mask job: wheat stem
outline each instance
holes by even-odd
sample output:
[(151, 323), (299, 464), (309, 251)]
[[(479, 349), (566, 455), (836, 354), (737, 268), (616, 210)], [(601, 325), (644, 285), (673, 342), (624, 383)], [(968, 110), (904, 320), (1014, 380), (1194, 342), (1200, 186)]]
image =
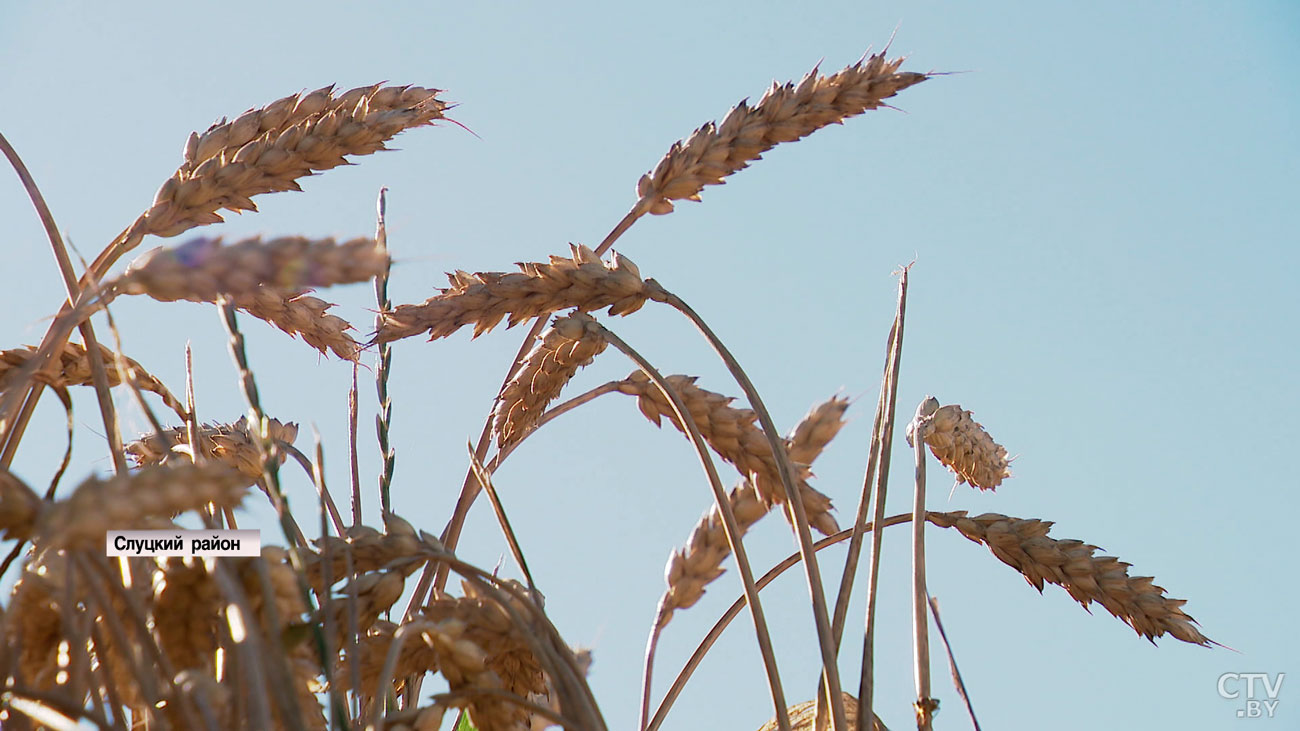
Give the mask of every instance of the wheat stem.
[(939, 404), (932, 398), (928, 398), (919, 405), (912, 424), (915, 444), (915, 484), (913, 514), (912, 589), (913, 615), (914, 677), (917, 699), (913, 706), (916, 713), (918, 731), (931, 731), (933, 712), (937, 709), (938, 703), (931, 695), (927, 603), (925, 544), (924, 540), (925, 524), (926, 465), (924, 441), (922, 435), (925, 428), (924, 420)]
[(958, 668), (952, 648), (941, 620), (937, 598), (930, 597), (928, 603), (935, 625), (945, 649), (949, 662), (953, 683), (966, 708), (971, 719), (974, 731), (981, 731), (980, 725), (975, 715), (971, 701), (965, 685)]
[[(686, 315), (714, 349), (737, 381), (758, 418), (778, 466), (778, 470), (786, 495), (800, 551), (803, 556), (826, 682), (830, 699), (833, 727), (837, 731), (847, 731), (847, 727), (835, 648), (819, 565), (813, 552), (810, 528), (804, 505), (784, 443), (757, 390), (734, 357), (703, 319), (679, 297), (665, 290), (661, 295), (663, 301)], [(778, 720), (785, 714), (787, 706), (782, 703), (777, 710)], [(718, 499), (725, 503), (725, 497), (718, 487)]]

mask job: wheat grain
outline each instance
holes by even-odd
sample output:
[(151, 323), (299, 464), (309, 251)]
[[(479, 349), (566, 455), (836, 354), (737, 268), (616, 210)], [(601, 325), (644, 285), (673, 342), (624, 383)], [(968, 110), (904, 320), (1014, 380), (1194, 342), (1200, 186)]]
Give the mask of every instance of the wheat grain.
[[(1011, 476), (1010, 463), (1006, 449), (996, 443), (980, 424), (971, 419), (972, 413), (955, 404), (939, 406), (937, 400), (930, 396), (923, 406), (923, 418), (920, 426), (923, 439), (937, 459), (956, 475), (958, 484), (967, 483), (984, 490), (993, 490), (1006, 478)], [(909, 424), (907, 439), (912, 444), (912, 428)]]
[(744, 101), (733, 108), (719, 125), (711, 122), (696, 130), (692, 136), (673, 145), (655, 168), (638, 181), (637, 193), (652, 214), (664, 214), (673, 210), (672, 200), (698, 200), (704, 186), (724, 184), (724, 178), (746, 167), (775, 145), (800, 139), (823, 127), (881, 106), (884, 100), (928, 77), (924, 74), (897, 71), (903, 59), (887, 61), (882, 53), (870, 56), (830, 76), (822, 76), (816, 67), (798, 83), (774, 84), (757, 104), (751, 107)]
[(556, 319), (525, 358), (519, 368), (503, 388), (495, 410), (494, 421), (497, 443), (504, 447), (518, 440), (539, 418), (581, 367), (588, 365), (606, 348), (607, 342), (599, 327), (588, 327), (596, 321), (585, 313), (577, 312)]
[[(249, 427), (246, 416), (231, 424), (215, 424), (202, 427), (198, 432), (201, 453), (207, 458), (234, 468), (244, 475), (255, 480), (261, 478), (263, 469), (261, 454), (257, 442), (261, 437)], [(140, 467), (170, 462), (180, 452), (185, 460), (191, 460), (190, 456), (177, 449), (184, 446), (188, 452), (188, 431), (186, 427), (176, 427), (158, 434), (148, 435), (125, 446), (126, 453)], [(275, 419), (267, 419), (267, 437), (280, 445), (292, 445), (298, 435), (298, 425), (294, 423), (283, 423)], [(282, 450), (278, 459), (282, 464), (288, 456)]]
[(992, 513), (969, 517), (964, 510), (948, 513), (930, 513), (927, 520), (941, 527), (955, 527), (969, 540), (986, 545), (998, 559), (1020, 572), (1041, 593), (1045, 582), (1061, 586), (1086, 609), (1094, 600), (1149, 640), (1168, 634), (1190, 644), (1207, 645), (1212, 642), (1197, 630), (1193, 619), (1181, 610), (1185, 601), (1166, 597), (1163, 588), (1154, 585), (1151, 577), (1129, 577), (1129, 564), (1112, 557), (1094, 555), (1098, 547), (1071, 539), (1054, 539), (1046, 536), (1053, 522), (1034, 519), (1020, 519)]
[(104, 479), (93, 477), (85, 481), (67, 498), (49, 506), (38, 521), (37, 540), (40, 545), (70, 548), (103, 549), (106, 531), (132, 529), (147, 523), (149, 518), (160, 516), (168, 517), (212, 503), (221, 508), (235, 508), (246, 494), (249, 481), (237, 471), (218, 463), (192, 464), (182, 462), (176, 464), (146, 466), (135, 472)]
[(428, 332), (431, 340), (448, 336), (468, 324), (475, 324), (475, 336), (488, 332), (507, 316), (509, 328), (527, 319), (570, 308), (591, 312), (608, 306), (611, 315), (627, 315), (639, 309), (660, 290), (653, 280), (642, 280), (638, 268), (628, 259), (615, 253), (612, 264), (606, 264), (588, 247), (571, 245), (571, 257), (551, 257), (549, 263), (519, 263), (520, 272), (510, 273), (495, 272), (471, 274), (461, 271), (448, 274), (451, 286), (419, 305), (400, 305), (390, 312), (382, 313), (382, 322), (373, 342), (384, 343)]
[(177, 247), (158, 247), (138, 257), (119, 278), (107, 286), (115, 294), (144, 294), (163, 302), (179, 300), (214, 303), (223, 295), (232, 298), (255, 294), (264, 287), (296, 292), (306, 288), (367, 281), (387, 267), (387, 251), (376, 246), (373, 239), (361, 237), (338, 243), (329, 238), (282, 237), (264, 241), (258, 236), (227, 245), (219, 238), (197, 238)]
[[(721, 457), (735, 466), (742, 474), (750, 477), (765, 503), (769, 505), (784, 504), (786, 499), (778, 467), (767, 441), (755, 423), (757, 418), (752, 410), (731, 408), (732, 398), (702, 389), (695, 385), (696, 378), (680, 375), (667, 377), (669, 384), (685, 402), (701, 434)], [(638, 397), (638, 404), (643, 414), (658, 426), (664, 417), (681, 431), (668, 400), (639, 370), (620, 383), (620, 392)], [(799, 476), (798, 487), (810, 525), (828, 536), (839, 529), (830, 513), (832, 506), (830, 498), (807, 485), (805, 468)]]
[(844, 417), (849, 405), (849, 399), (836, 396), (813, 407), (796, 426), (787, 439), (788, 453), (793, 462), (804, 465), (811, 465), (829, 443), (833, 440), (845, 423)]
[[(218, 211), (257, 210), (251, 198), (264, 193), (299, 190), (297, 179), (347, 163), (348, 155), (366, 155), (386, 148), (383, 143), (404, 130), (429, 124), (442, 118), (447, 105), (436, 98), (435, 90), (402, 87), (401, 95), (393, 105), (391, 87), (360, 95), (352, 105), (331, 107), (326, 101), (320, 112), (307, 115), (295, 123), (271, 127), (243, 145), (233, 146), (245, 133), (221, 141), (215, 130), (202, 153), (197, 144), (178, 171), (161, 186), (150, 209), (135, 224), (136, 241), (141, 235), (175, 236), (196, 226), (223, 221)], [(210, 158), (198, 161), (205, 152), (216, 152)], [(251, 122), (241, 126), (241, 131), (251, 126)], [(304, 99), (319, 100), (314, 94)], [(257, 120), (258, 128), (267, 120)]]
[(365, 632), (378, 620), (381, 614), (389, 609), (401, 596), (405, 586), (404, 575), (399, 571), (385, 571), (381, 570), (364, 574), (351, 581), (342, 589), (343, 599), (336, 599), (332, 606), (333, 613), (332, 626), (343, 631), (350, 631), (349, 626), (350, 602), (355, 602), (358, 632)]
[[(162, 398), (165, 404), (177, 413), (183, 415), (185, 411), (182, 405), (160, 381), (135, 360), (117, 354), (101, 344), (98, 348), (110, 387), (119, 386), (122, 382), (117, 366), (117, 357), (121, 358), (130, 379), (138, 389), (154, 393)], [(58, 355), (58, 370), (52, 373), (44, 372), (37, 374), (36, 379), (55, 388), (93, 385), (92, 366), (84, 346), (76, 343), (65, 343)], [(0, 351), (0, 392), (17, 385), (9, 382), (37, 351), (32, 345), (21, 348)]]

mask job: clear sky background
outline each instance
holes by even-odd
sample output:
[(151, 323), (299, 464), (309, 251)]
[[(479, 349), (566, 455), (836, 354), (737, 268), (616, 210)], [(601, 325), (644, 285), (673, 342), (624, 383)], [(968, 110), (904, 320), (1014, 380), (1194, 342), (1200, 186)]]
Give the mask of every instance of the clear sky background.
[[(643, 220), (615, 247), (699, 310), (745, 365), (783, 429), (835, 392), (858, 397), (850, 423), (816, 465), (816, 486), (835, 497), (845, 525), (857, 502), (899, 266), (915, 259), (898, 408), (907, 415), (926, 394), (967, 407), (1016, 456), (1015, 475), (994, 494), (955, 491), (935, 466), (930, 506), (1056, 520), (1053, 535), (1094, 542), (1158, 581), (1227, 649), (1148, 643), (1099, 607), (1091, 617), (1054, 586), (1040, 596), (1012, 570), (957, 534), (931, 530), (929, 578), (984, 728), (1300, 728), (1300, 677), (1286, 679), (1276, 720), (1242, 723), (1215, 688), (1222, 672), (1300, 673), (1300, 633), (1295, 631), (1298, 399), (1296, 380), (1300, 209), (1300, 4), (1245, 0), (1237, 2), (510, 3), (5, 3), (0, 9), (0, 128), (26, 159), (68, 239), (88, 259), (143, 210), (178, 163), (188, 132), (299, 90), (387, 81), (443, 87), (463, 125), (405, 132), (389, 152), (303, 182), (306, 193), (260, 197), (262, 211), (183, 236), (370, 235), (377, 189), (388, 185), (395, 302), (422, 302), (450, 269), (499, 270), (599, 241), (635, 200), (634, 185), (673, 142), (776, 80), (796, 79), (819, 61), (831, 72), (890, 39), (910, 71), (956, 71), (902, 92), (895, 105), (784, 146), (671, 215)], [(649, 426), (628, 397), (612, 395), (547, 427), (513, 456), (496, 479), (555, 622), (570, 641), (594, 648), (591, 682), (612, 729), (634, 725), (643, 645), (663, 583), (663, 564), (711, 500), (692, 452), (676, 432)], [(522, 331), (395, 346), (396, 507), (420, 527), (440, 532), (464, 475), (466, 459)], [(230, 422), (245, 411), (214, 307), (126, 300), (114, 306), (127, 352), (181, 392), (184, 343), (194, 342), (200, 416)], [(249, 350), (270, 415), (320, 428), (336, 493), (346, 491), (347, 366), (246, 317)], [(13, 174), (0, 174), (2, 348), (38, 342), (63, 295), (42, 229)], [(669, 728), (757, 729), (772, 713), (747, 617), (727, 632), (669, 718)], [(907, 531), (887, 533), (876, 706), (893, 729), (912, 725)], [(610, 325), (666, 371), (701, 375), (704, 388), (739, 394), (683, 318), (650, 306)], [(803, 579), (794, 571), (764, 594), (791, 703), (813, 697), (818, 661)], [(731, 570), (695, 609), (677, 614), (660, 648), (657, 694), (740, 588)], [(14, 468), (33, 484), (48, 481), (63, 447), (62, 409), (46, 398)], [(70, 481), (111, 469), (90, 391), (76, 394), (80, 432)], [(477, 506), (460, 553), (489, 568), (508, 555), (486, 507)], [(378, 524), (371, 376), (362, 372), (362, 467), (371, 524)], [(770, 516), (750, 536), (754, 565), (765, 568), (794, 549), (787, 526)], [(373, 293), (361, 285), (325, 292), (339, 313), (368, 333)], [(943, 702), (938, 728), (969, 728), (936, 645), (934, 690)], [(580, 375), (572, 392), (627, 375), (632, 365), (611, 350)], [(910, 509), (910, 457), (899, 437), (889, 513)], [(841, 669), (856, 685), (862, 605), (855, 601)], [(286, 472), (293, 506), (312, 506), (309, 482)], [(838, 577), (843, 551), (823, 553), (825, 573)], [(123, 398), (125, 423), (143, 432), (146, 422)]]

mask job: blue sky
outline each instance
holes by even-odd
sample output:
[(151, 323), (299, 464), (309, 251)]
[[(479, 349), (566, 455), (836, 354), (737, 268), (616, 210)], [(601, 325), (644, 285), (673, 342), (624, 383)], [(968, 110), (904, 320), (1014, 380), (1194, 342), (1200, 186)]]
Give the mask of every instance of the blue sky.
[[(1296, 672), (1294, 517), (1300, 509), (1296, 472), (1296, 337), (1300, 173), (1299, 5), (1263, 2), (1042, 3), (441, 3), (5, 4), (0, 16), (0, 128), (25, 158), (68, 238), (88, 259), (145, 208), (177, 163), (188, 132), (299, 90), (388, 80), (444, 88), (461, 124), (405, 133), (389, 152), (304, 182), (305, 193), (260, 198), (261, 213), (234, 217), (202, 234), (348, 236), (372, 233), (375, 192), (388, 185), (394, 301), (421, 302), (451, 269), (500, 270), (601, 239), (635, 200), (634, 183), (674, 141), (776, 80), (796, 79), (818, 62), (831, 72), (890, 39), (913, 71), (954, 71), (901, 93), (895, 105), (776, 149), (693, 204), (637, 224), (615, 248), (696, 307), (745, 365), (782, 429), (837, 391), (858, 397), (850, 423), (816, 466), (818, 488), (834, 496), (844, 525), (855, 508), (895, 290), (892, 270), (915, 258), (898, 410), (908, 414), (926, 394), (964, 405), (1016, 456), (1015, 475), (993, 495), (934, 488), (930, 506), (1056, 520), (1053, 535), (1096, 543), (1167, 588), (1225, 649), (1148, 643), (1100, 609), (1091, 617), (1054, 586), (1040, 596), (1009, 568), (955, 534), (931, 532), (929, 580), (984, 727), (1230, 729), (1240, 704), (1216, 694), (1223, 672)], [(669, 551), (684, 540), (711, 497), (684, 439), (646, 424), (627, 397), (608, 396), (529, 439), (496, 480), (555, 621), (570, 641), (594, 647), (593, 687), (612, 728), (634, 724), (641, 654)], [(440, 531), (465, 471), (465, 441), (475, 438), (522, 332), (396, 346), (396, 506), (419, 527)], [(115, 308), (126, 350), (179, 391), (185, 342), (195, 345), (199, 407), (205, 419), (232, 420), (244, 411), (214, 308), (122, 300)], [(244, 328), (269, 413), (320, 428), (336, 490), (346, 486), (346, 367), (250, 319)], [(0, 344), (36, 343), (61, 300), (61, 284), (38, 221), (13, 175), (0, 175), (0, 216), (6, 223)], [(670, 717), (669, 728), (757, 728), (771, 713), (747, 618), (720, 643)], [(912, 723), (906, 532), (887, 534), (876, 703), (892, 729)], [(704, 388), (739, 394), (689, 325), (673, 313), (650, 308), (609, 324), (665, 371), (699, 375)], [(791, 702), (812, 698), (818, 666), (805, 587), (794, 573), (764, 593)], [(731, 570), (696, 607), (675, 617), (660, 648), (658, 692), (740, 587)], [(62, 448), (62, 410), (45, 402), (15, 466), (32, 483), (48, 480)], [(91, 393), (80, 393), (73, 479), (110, 468)], [(460, 553), (489, 567), (508, 554), (482, 505)], [(768, 565), (793, 550), (788, 529), (771, 517), (750, 538), (755, 566)], [(373, 298), (364, 286), (327, 291), (342, 316), (368, 331)], [(936, 653), (940, 728), (969, 727)], [(374, 485), (373, 392), (363, 371), (363, 485)], [(574, 391), (626, 375), (632, 365), (610, 351), (579, 377)], [(910, 507), (909, 458), (899, 439), (890, 513)], [(842, 668), (855, 679), (862, 608), (855, 602)], [(1285, 684), (1274, 728), (1295, 727), (1297, 695)], [(311, 505), (308, 483), (288, 486), (295, 505)], [(843, 552), (829, 551), (823, 571), (837, 577)], [(141, 431), (145, 420), (127, 407), (122, 418)]]

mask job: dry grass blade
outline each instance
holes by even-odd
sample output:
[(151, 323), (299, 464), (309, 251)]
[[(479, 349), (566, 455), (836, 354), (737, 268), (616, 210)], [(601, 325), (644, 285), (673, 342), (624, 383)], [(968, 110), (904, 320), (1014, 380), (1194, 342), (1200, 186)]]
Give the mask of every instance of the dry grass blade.
[[(53, 387), (60, 387), (93, 385), (93, 365), (84, 346), (74, 343), (66, 343), (58, 354), (57, 371), (38, 373), (35, 378)], [(133, 384), (141, 390), (152, 392), (161, 397), (166, 405), (181, 416), (186, 413), (184, 407), (162, 383), (135, 360), (120, 355)], [(22, 369), (36, 353), (36, 348), (31, 345), (21, 348), (0, 351), (0, 391), (4, 391), (16, 385), (10, 381), (16, 378)], [(116, 387), (122, 382), (115, 363), (119, 355), (103, 345), (97, 347), (109, 387)]]
[[(787, 502), (778, 466), (763, 432), (755, 424), (757, 417), (753, 410), (735, 408), (729, 405), (734, 399), (695, 386), (695, 377), (674, 374), (666, 379), (687, 405), (702, 434), (715, 451), (752, 480), (764, 502), (769, 506)], [(620, 383), (620, 391), (637, 397), (640, 409), (647, 418), (657, 425), (665, 418), (681, 430), (666, 399), (644, 374), (636, 372)], [(830, 513), (832, 506), (830, 498), (806, 484), (806, 469), (797, 483), (810, 525), (827, 536), (839, 529)]]
[(137, 258), (122, 276), (110, 285), (115, 293), (144, 294), (163, 302), (179, 300), (215, 303), (220, 296), (238, 297), (256, 293), (266, 286), (288, 291), (366, 281), (387, 267), (387, 251), (376, 246), (372, 238), (361, 237), (338, 243), (329, 238), (316, 240), (300, 237), (282, 237), (264, 241), (258, 236), (227, 245), (219, 238), (198, 238), (174, 248), (159, 247)]
[[(923, 440), (937, 459), (956, 475), (958, 484), (966, 483), (984, 490), (993, 490), (1006, 478), (1011, 476), (1010, 463), (1006, 449), (996, 443), (983, 427), (972, 419), (972, 413), (955, 404), (939, 406), (936, 399), (926, 419)], [(908, 444), (913, 443), (912, 427), (908, 426)]]
[[(252, 480), (260, 479), (263, 471), (262, 458), (256, 442), (261, 437), (249, 425), (245, 416), (233, 423), (211, 425), (200, 428), (197, 435), (201, 451), (205, 458), (234, 468)], [(177, 427), (161, 433), (147, 436), (126, 446), (126, 453), (141, 467), (169, 462), (180, 454), (183, 461), (192, 461), (193, 456), (188, 454), (190, 439), (187, 427)], [(281, 445), (292, 445), (298, 435), (298, 425), (292, 422), (283, 423), (275, 419), (267, 419), (267, 434), (272, 441)], [(287, 452), (281, 450), (279, 457), (280, 464), (288, 457)]]
[(612, 264), (607, 264), (586, 246), (571, 245), (571, 257), (551, 256), (549, 263), (519, 263), (520, 272), (510, 273), (493, 272), (472, 274), (460, 271), (448, 275), (451, 286), (419, 305), (400, 305), (384, 315), (373, 342), (384, 343), (428, 332), (431, 340), (448, 336), (467, 325), (475, 324), (475, 336), (491, 331), (507, 315), (510, 328), (525, 320), (569, 308), (591, 311), (608, 307), (611, 315), (627, 315), (639, 309), (660, 290), (651, 280), (643, 280), (636, 265), (615, 253)]
[(1180, 609), (1186, 600), (1166, 598), (1164, 588), (1155, 585), (1151, 577), (1132, 577), (1128, 575), (1129, 564), (1112, 557), (1095, 555), (1098, 547), (1071, 539), (1052, 539), (1047, 534), (1053, 522), (1034, 519), (1020, 519), (992, 513), (969, 517), (964, 510), (947, 513), (930, 513), (927, 520), (941, 527), (955, 527), (969, 540), (986, 545), (998, 559), (1020, 572), (1041, 593), (1045, 582), (1061, 586), (1086, 609), (1094, 600), (1149, 640), (1169, 634), (1184, 642), (1206, 646), (1213, 643), (1196, 629), (1194, 620)]
[(495, 432), (498, 443), (503, 446), (514, 443), (536, 422), (580, 368), (591, 363), (608, 346), (600, 328), (588, 327), (596, 321), (585, 313), (577, 312), (556, 319), (525, 358), (521, 366), (502, 390), (495, 411)]
[(798, 140), (821, 128), (878, 107), (899, 91), (925, 80), (926, 74), (897, 71), (903, 59), (887, 61), (882, 53), (867, 57), (830, 76), (822, 76), (816, 67), (798, 84), (773, 85), (759, 102), (752, 107), (742, 101), (718, 124), (711, 122), (698, 129), (692, 136), (673, 145), (655, 169), (640, 179), (636, 190), (642, 201), (648, 201), (650, 213), (663, 214), (673, 210), (672, 200), (698, 200), (704, 186), (723, 184), (724, 178), (746, 167), (777, 144)]
[(38, 521), (37, 544), (43, 547), (91, 548), (103, 549), (106, 531), (131, 529), (140, 526), (153, 516), (169, 517), (213, 503), (219, 507), (235, 507), (242, 501), (251, 480), (225, 464), (181, 464), (148, 466), (135, 472), (106, 479), (92, 478), (84, 482), (67, 498), (49, 506)]
[[(152, 206), (133, 227), (137, 235), (175, 236), (193, 227), (223, 221), (218, 211), (257, 210), (251, 198), (264, 193), (299, 190), (297, 179), (347, 163), (346, 156), (370, 154), (385, 148), (385, 142), (404, 130), (429, 124), (442, 118), (447, 105), (436, 97), (437, 91), (415, 87), (387, 87), (359, 94), (349, 93), (323, 104), (321, 110), (281, 124), (268, 124), (266, 130), (247, 142), (236, 146), (255, 122), (260, 131), (265, 123), (279, 121), (268, 116), (243, 122), (237, 131), (233, 124), (227, 133), (216, 127), (190, 147), (183, 165), (159, 190)], [(299, 101), (316, 100), (314, 94)], [(201, 161), (202, 155), (214, 153)]]

